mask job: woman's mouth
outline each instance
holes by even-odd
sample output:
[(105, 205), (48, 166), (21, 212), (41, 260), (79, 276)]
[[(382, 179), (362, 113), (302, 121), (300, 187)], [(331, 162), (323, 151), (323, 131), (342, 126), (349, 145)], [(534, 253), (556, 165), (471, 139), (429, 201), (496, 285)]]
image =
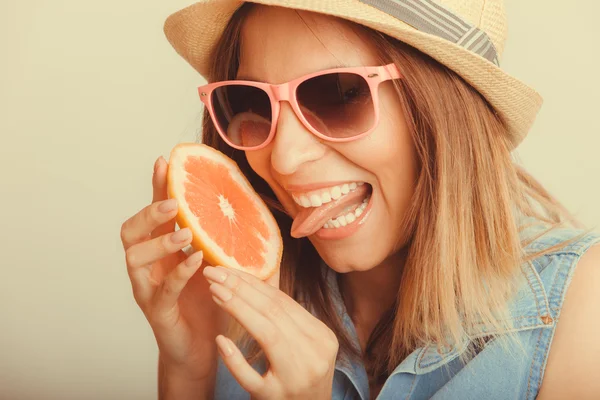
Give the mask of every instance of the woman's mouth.
[(354, 182), (303, 193), (293, 193), (294, 199), (302, 208), (293, 221), (291, 235), (297, 238), (309, 236), (315, 233), (320, 237), (327, 238), (333, 238), (344, 237), (354, 232), (363, 222), (369, 211), (372, 186), (363, 182)]
[(325, 188), (299, 193), (293, 193), (292, 196), (295, 202), (302, 207), (306, 208), (313, 207), (318, 207), (329, 202), (337, 200), (355, 190), (360, 186), (364, 185), (364, 182), (350, 182)]
[(343, 211), (337, 217), (330, 219), (324, 224), (323, 228), (327, 229), (338, 228), (354, 223), (364, 212), (367, 206), (370, 199), (370, 194), (359, 205), (355, 204), (348, 207)]

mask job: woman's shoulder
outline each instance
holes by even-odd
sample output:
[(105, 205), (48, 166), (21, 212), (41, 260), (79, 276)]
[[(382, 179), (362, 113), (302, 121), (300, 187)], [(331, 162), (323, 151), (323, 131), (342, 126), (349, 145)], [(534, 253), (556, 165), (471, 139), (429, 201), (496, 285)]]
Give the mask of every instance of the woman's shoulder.
[(539, 275), (540, 285), (547, 291), (553, 290), (558, 285), (568, 286), (579, 261), (590, 248), (600, 242), (600, 233), (578, 228), (555, 228), (550, 230), (544, 225), (538, 225), (525, 231), (522, 237), (526, 242), (524, 249), (528, 261), (524, 265), (531, 268), (535, 274)]
[[(541, 229), (532, 232), (535, 239), (528, 244), (526, 251), (531, 254), (543, 253), (523, 263), (521, 270), (523, 277), (518, 291), (509, 303), (511, 323), (521, 345), (510, 350), (503, 346), (504, 341), (492, 340), (460, 371), (460, 363), (455, 367), (459, 372), (441, 387), (434, 398), (445, 399), (461, 397), (468, 392), (468, 398), (521, 398), (525, 399), (546, 398), (600, 398), (600, 380), (594, 380), (598, 370), (594, 365), (600, 357), (600, 324), (597, 311), (600, 305), (600, 234), (580, 229), (564, 228), (555, 228), (540, 236)], [(489, 333), (483, 326), (482, 331), (475, 334), (484, 336)], [(473, 380), (471, 376), (478, 376), (481, 380)]]
[(592, 378), (597, 375), (595, 364), (600, 356), (600, 320), (598, 312), (600, 305), (600, 241), (600, 234), (593, 231), (570, 228), (557, 228), (547, 231), (547, 227), (539, 226), (528, 230), (534, 239), (524, 248), (527, 254), (543, 254), (531, 259), (522, 266), (525, 279), (519, 294), (511, 304), (511, 313), (516, 327), (523, 330), (523, 334), (530, 336), (531, 364), (527, 376), (527, 396), (538, 393), (541, 398), (600, 398), (600, 381)]
[(563, 227), (556, 227), (552, 229), (546, 224), (531, 225), (522, 231), (521, 237), (526, 257), (520, 269), (521, 278), (519, 290), (509, 303), (510, 312), (516, 329), (553, 324), (558, 317), (564, 301), (566, 291), (570, 284), (580, 260), (595, 244), (600, 243), (600, 233), (584, 229)]
[[(535, 225), (522, 232), (522, 238), (525, 244), (524, 251), (527, 256), (526, 260), (521, 266), (522, 280), (517, 293), (508, 304), (515, 328), (533, 328), (537, 326), (554, 326), (557, 322), (564, 304), (567, 291), (582, 259), (588, 260), (597, 258), (597, 250), (590, 251), (596, 244), (600, 243), (600, 233), (578, 228), (558, 227), (551, 229), (546, 225)], [(578, 275), (586, 275), (585, 272)]]
[(560, 249), (551, 252), (545, 256), (543, 262), (534, 262), (545, 290), (554, 321), (553, 334), (548, 343), (548, 350), (543, 354), (539, 398), (600, 398), (600, 382), (597, 378), (597, 361), (600, 357), (600, 298), (600, 245), (600, 234), (593, 232), (586, 233), (579, 230), (564, 230), (553, 235), (560, 239), (572, 235), (583, 234), (580, 238)]

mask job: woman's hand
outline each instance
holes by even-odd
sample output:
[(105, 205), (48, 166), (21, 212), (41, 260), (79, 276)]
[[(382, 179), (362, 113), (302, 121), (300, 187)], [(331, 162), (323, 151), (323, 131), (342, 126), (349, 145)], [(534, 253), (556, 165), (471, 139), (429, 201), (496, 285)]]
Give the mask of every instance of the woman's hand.
[(277, 288), (241, 271), (222, 268), (206, 267), (203, 274), (211, 283), (210, 288), (214, 301), (238, 321), (259, 343), (269, 361), (269, 371), (262, 377), (247, 362), (241, 352), (232, 341), (221, 335), (217, 336), (216, 341), (225, 364), (242, 387), (257, 399), (331, 399), (335, 363), (338, 350), (338, 342), (334, 333), (322, 322), (316, 318), (291, 298)]
[(153, 198), (152, 203), (130, 218), (122, 225), (121, 236), (126, 255), (127, 269), (132, 285), (134, 298), (149, 322), (156, 338), (163, 368), (171, 375), (177, 376), (179, 380), (198, 381), (214, 379), (209, 385), (214, 385), (217, 355), (214, 339), (217, 334), (217, 316), (222, 313), (211, 299), (211, 295), (208, 284), (201, 274), (195, 274), (201, 266), (203, 259), (201, 251), (188, 256), (181, 250), (191, 243), (191, 232), (185, 229), (174, 232), (177, 205), (176, 200), (167, 200), (166, 177), (168, 167), (165, 160), (160, 157), (155, 164), (153, 179)]

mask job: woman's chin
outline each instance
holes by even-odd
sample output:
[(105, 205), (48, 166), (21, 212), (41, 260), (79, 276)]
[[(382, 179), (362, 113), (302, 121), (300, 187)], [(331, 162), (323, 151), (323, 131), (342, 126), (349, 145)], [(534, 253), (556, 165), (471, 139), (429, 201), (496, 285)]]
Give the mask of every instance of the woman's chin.
[(329, 248), (320, 248), (317, 246), (317, 251), (327, 266), (339, 273), (344, 273), (360, 271), (367, 271), (375, 267), (373, 255), (357, 249), (349, 251), (337, 250)]

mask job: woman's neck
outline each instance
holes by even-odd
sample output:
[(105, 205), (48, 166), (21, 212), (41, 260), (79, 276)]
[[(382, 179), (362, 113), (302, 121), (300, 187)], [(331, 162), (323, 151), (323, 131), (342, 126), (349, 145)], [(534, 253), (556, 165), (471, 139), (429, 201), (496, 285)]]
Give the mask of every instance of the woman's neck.
[(405, 251), (399, 251), (378, 266), (368, 271), (356, 271), (340, 275), (339, 283), (342, 296), (347, 310), (356, 327), (362, 350), (366, 345), (366, 341), (375, 326), (386, 311), (393, 305), (396, 300), (400, 284), (401, 277), (406, 258)]

